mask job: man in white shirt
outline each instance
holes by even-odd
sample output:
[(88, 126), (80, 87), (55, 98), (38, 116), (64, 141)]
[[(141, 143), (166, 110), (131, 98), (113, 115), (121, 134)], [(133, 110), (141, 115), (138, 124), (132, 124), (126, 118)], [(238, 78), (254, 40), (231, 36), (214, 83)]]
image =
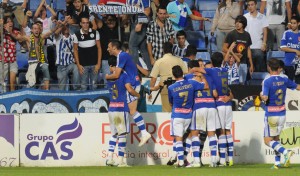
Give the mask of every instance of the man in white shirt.
[(288, 23), (290, 23), (291, 18), (292, 14), (291, 9), (291, 4), (290, 0), (261, 0), (261, 2), (260, 13), (264, 13), (265, 7), (266, 9), (266, 15), (269, 25), (270, 33), (268, 36), (268, 47), (269, 45), (271, 50), (275, 50), (274, 45), (274, 39), (276, 36), (277, 46), (278, 50), (280, 47), (280, 42), (282, 37), (285, 30), (286, 25), (285, 23), (286, 15), (287, 13)]
[(254, 67), (256, 72), (267, 72), (265, 55), (267, 38), (267, 28), (269, 25), (265, 15), (262, 14), (257, 11), (257, 0), (248, 0), (247, 4), (249, 12), (244, 15), (246, 17), (248, 25), (245, 29), (246, 31), (250, 33), (252, 44), (250, 47), (252, 55)]

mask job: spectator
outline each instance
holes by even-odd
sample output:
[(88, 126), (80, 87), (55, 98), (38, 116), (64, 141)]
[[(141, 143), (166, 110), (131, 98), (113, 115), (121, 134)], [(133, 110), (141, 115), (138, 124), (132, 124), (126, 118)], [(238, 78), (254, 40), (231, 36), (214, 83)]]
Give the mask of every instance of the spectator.
[[(35, 20), (33, 21), (38, 21), (42, 22), (42, 34), (44, 34), (50, 31), (53, 26), (53, 21), (56, 21), (57, 17), (56, 13), (46, 2), (46, 0), (41, 0), (40, 4), (35, 13), (33, 19)], [(56, 76), (55, 57), (55, 50), (54, 43), (55, 43), (53, 35), (51, 35), (46, 39), (44, 45), (45, 43), (44, 51), (45, 57), (48, 62), (49, 66), (50, 74), (51, 77), (51, 73), (54, 73), (55, 77)], [(47, 11), (48, 9), (51, 13), (51, 17), (48, 18), (47, 15)]]
[(236, 17), (240, 14), (240, 5), (232, 0), (223, 0), (219, 5), (216, 11), (211, 28), (211, 33), (212, 37), (215, 33), (216, 34), (217, 42), (217, 51), (221, 53), (223, 45), (225, 37), (228, 33), (235, 29), (235, 21)]
[(158, 7), (157, 10), (157, 18), (149, 23), (146, 34), (147, 36), (147, 47), (151, 63), (153, 65), (157, 59), (161, 58), (163, 55), (163, 45), (165, 42), (169, 42), (173, 43), (174, 35), (174, 30), (171, 23), (167, 18), (167, 12), (165, 8), (163, 7)]
[(170, 19), (172, 23), (174, 30), (177, 31), (184, 30), (185, 26), (186, 27), (188, 15), (192, 20), (205, 21), (209, 21), (209, 19), (204, 17), (201, 17), (193, 15), (188, 5), (185, 1), (186, 0), (177, 0), (170, 2), (167, 6), (167, 13), (171, 15)]
[[(279, 49), (280, 47), (280, 42), (284, 32), (287, 25), (285, 19), (286, 21), (286, 13), (287, 15), (288, 23), (290, 23), (292, 13), (291, 12), (291, 4), (290, 0), (261, 0), (261, 2), (260, 13), (264, 14), (264, 10), (266, 9), (266, 15), (269, 25), (269, 29), (267, 43), (269, 49), (274, 50)], [(274, 43), (274, 39), (276, 39), (277, 43), (277, 47), (275, 47)]]
[[(3, 39), (3, 44), (4, 48), (3, 49), (4, 53), (3, 54), (4, 58), (3, 60), (0, 56), (0, 61), (3, 62), (0, 66), (0, 81), (1, 85), (4, 85), (5, 78), (6, 78), (8, 74), (8, 70), (10, 70), (9, 75), (9, 81), (10, 89), (11, 91), (15, 90), (16, 80), (16, 76), (18, 72), (18, 67), (16, 55), (16, 42), (24, 40), (23, 36), (20, 35), (20, 32), (15, 29), (13, 29), (13, 18), (9, 16), (5, 16), (3, 20), (4, 34)], [(0, 51), (2, 51), (2, 47), (0, 45)], [(3, 86), (3, 90), (7, 88)]]
[(32, 25), (31, 33), (30, 36), (26, 36), (27, 45), (29, 48), (29, 56), (28, 60), (29, 66), (28, 70), (26, 74), (26, 79), (29, 83), (29, 87), (35, 85), (37, 79), (35, 73), (41, 71), (43, 74), (43, 80), (44, 84), (43, 89), (48, 90), (49, 90), (49, 83), (50, 77), (48, 64), (44, 52), (44, 40), (48, 38), (58, 27), (61, 27), (60, 22), (56, 26), (56, 28), (50, 30), (48, 33), (42, 34), (42, 24), (39, 20)]
[(295, 16), (294, 15), (291, 19), (291, 29), (284, 32), (283, 36), (281, 40), (281, 50), (285, 52), (285, 56), (284, 63), (285, 67), (284, 68), (285, 73), (288, 77), (289, 79), (294, 80), (295, 78), (295, 81), (298, 85), (300, 82), (300, 75), (296, 75), (295, 77), (295, 62), (297, 62), (299, 61), (300, 53), (300, 47), (299, 42), (300, 34), (299, 29), (298, 29), (300, 24), (299, 22), (299, 18), (298, 18)]
[(188, 73), (187, 68), (184, 63), (181, 59), (172, 55), (172, 43), (168, 42), (167, 42), (163, 44), (164, 56), (160, 59), (156, 61), (150, 74), (151, 79), (150, 84), (150, 88), (153, 90), (158, 90), (160, 86), (155, 86), (156, 81), (158, 76), (160, 75), (160, 83), (159, 85), (163, 85), (162, 91), (161, 91), (162, 111), (165, 112), (171, 112), (172, 109), (169, 103), (168, 98), (168, 91), (167, 86), (169, 85), (164, 85), (163, 84), (164, 81), (171, 77), (174, 80), (172, 73), (172, 67), (176, 65), (179, 65), (182, 69), (184, 73)]
[[(4, 0), (2, 1), (3, 5), (3, 8), (4, 6), (5, 10), (11, 11), (14, 15), (19, 25), (22, 25), (24, 17), (24, 9), (26, 9), (27, 4), (27, 0)], [(11, 9), (7, 8), (10, 7)]]
[(238, 84), (240, 83), (239, 79), (239, 75), (240, 57), (242, 56), (241, 54), (237, 54), (233, 52), (234, 47), (235, 49), (236, 44), (234, 41), (230, 46), (224, 58), (222, 65), (222, 67), (224, 67), (228, 69), (228, 85)]
[[(98, 28), (98, 31), (101, 37), (100, 38), (101, 47), (102, 53), (102, 62), (101, 69), (103, 76), (104, 82), (105, 88), (106, 86), (107, 80), (105, 79), (105, 75), (110, 73), (108, 62), (109, 54), (107, 50), (109, 41), (113, 39), (119, 39), (120, 36), (119, 35), (117, 21), (117, 17), (114, 15), (106, 15), (104, 19), (103, 17), (103, 21), (99, 19), (97, 24)], [(121, 36), (125, 36), (123, 34), (123, 30), (121, 28)]]
[(78, 90), (80, 89), (79, 82), (79, 74), (78, 69), (75, 63), (73, 47), (74, 40), (74, 36), (71, 36), (70, 33), (68, 26), (63, 26), (65, 27), (61, 28), (55, 32), (56, 48), (56, 57), (57, 71), (57, 75), (59, 87), (60, 90), (67, 90), (67, 81), (69, 80), (68, 75), (72, 73), (72, 78), (73, 90)]
[(179, 57), (180, 57), (180, 58), (185, 56), (187, 47), (188, 45), (186, 41), (186, 33), (182, 30), (181, 30), (176, 33), (176, 39), (178, 43), (173, 45), (172, 50), (173, 55)]
[(267, 33), (268, 22), (265, 16), (257, 11), (257, 0), (248, 0), (247, 2), (248, 10), (249, 12), (244, 15), (246, 17), (248, 25), (245, 29), (245, 31), (249, 32), (250, 36), (251, 36), (252, 44), (250, 47), (252, 55), (254, 67), (255, 68), (254, 70), (258, 72), (266, 72), (267, 70), (265, 53), (266, 51)]
[(70, 21), (69, 19), (68, 24), (70, 24), (72, 28), (71, 32), (74, 33), (78, 32), (79, 30), (79, 26), (81, 18), (88, 18), (89, 20), (92, 24), (92, 29), (97, 29), (97, 26), (95, 21), (94, 16), (90, 16), (89, 11), (89, 10), (88, 6), (83, 3), (83, 0), (73, 0), (73, 3), (68, 5), (67, 15), (71, 16)]
[(228, 50), (230, 45), (234, 42), (236, 43), (236, 47), (232, 50), (236, 53), (240, 53), (242, 55), (241, 58), (241, 62), (239, 71), (240, 81), (241, 84), (245, 84), (247, 76), (248, 70), (248, 64), (249, 66), (249, 71), (251, 75), (253, 71), (253, 66), (252, 57), (251, 53), (250, 46), (252, 43), (251, 38), (249, 33), (245, 31), (245, 29), (247, 25), (247, 20), (244, 16), (240, 15), (235, 19), (236, 29), (231, 32), (226, 36), (225, 41), (223, 45), (223, 53), (227, 53)]
[(197, 52), (197, 48), (193, 45), (188, 45), (186, 52), (185, 57), (182, 57), (182, 59), (187, 67), (188, 67), (188, 65), (189, 61), (197, 59), (196, 58)]
[(129, 42), (129, 49), (135, 63), (137, 64), (139, 60), (139, 55), (138, 51), (140, 51), (144, 60), (147, 65), (147, 66), (150, 70), (152, 67), (150, 60), (146, 42), (146, 34), (147, 28), (149, 21), (150, 11), (150, 0), (141, 0), (139, 4), (134, 4), (137, 3), (133, 0), (131, 0), (127, 3), (130, 5), (137, 5), (142, 9), (143, 9), (144, 13), (137, 14), (132, 16), (132, 20), (131, 27)]
[[(43, 24), (43, 33), (45, 33), (49, 32), (52, 26), (52, 21), (56, 19), (57, 16), (55, 11), (46, 3), (46, 0), (41, 0), (40, 4), (34, 15), (34, 20), (37, 21), (41, 21)], [(50, 11), (52, 16), (48, 18), (47, 17), (47, 8)]]
[(101, 66), (101, 58), (102, 54), (100, 40), (100, 36), (98, 31), (92, 30), (89, 26), (89, 21), (88, 17), (82, 17), (81, 20), (80, 25), (82, 26), (79, 32), (76, 32), (74, 36), (74, 53), (75, 61), (76, 63), (80, 74), (81, 90), (87, 90), (87, 84), (89, 83), (91, 84), (91, 88), (92, 90), (96, 89), (96, 83), (99, 70)]

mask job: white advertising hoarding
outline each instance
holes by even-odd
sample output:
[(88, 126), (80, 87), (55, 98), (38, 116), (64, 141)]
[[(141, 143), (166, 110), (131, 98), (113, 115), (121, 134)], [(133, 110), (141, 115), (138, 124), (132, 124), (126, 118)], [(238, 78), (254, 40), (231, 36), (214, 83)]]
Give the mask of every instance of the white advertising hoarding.
[(9, 114), (3, 115), (5, 114), (1, 114), (0, 117), (0, 167), (10, 167), (19, 166), (19, 120), (18, 115)]
[[(84, 113), (86, 114), (22, 114), (20, 118), (20, 148), (21, 166), (104, 166), (108, 152), (108, 142), (111, 135), (110, 132), (109, 122), (107, 114)], [(146, 122), (147, 130), (151, 133), (152, 137), (143, 147), (138, 147), (140, 133), (134, 123), (131, 123), (131, 132), (127, 138), (127, 149), (126, 156), (128, 165), (143, 165), (166, 164), (172, 154), (172, 139), (169, 134), (170, 130), (170, 113), (149, 113), (143, 115)], [(257, 112), (234, 112), (234, 118), (232, 132), (235, 143), (235, 163), (274, 163), (274, 152), (263, 143), (264, 111)], [(300, 121), (298, 111), (289, 111), (287, 115), (286, 127), (282, 136), (282, 141), (288, 149), (293, 149), (296, 153), (291, 162), (300, 163), (299, 153), (300, 133)], [(203, 163), (208, 164), (210, 160), (209, 153), (209, 149), (206, 141), (203, 157)], [(188, 161), (192, 161), (191, 154), (189, 154)]]

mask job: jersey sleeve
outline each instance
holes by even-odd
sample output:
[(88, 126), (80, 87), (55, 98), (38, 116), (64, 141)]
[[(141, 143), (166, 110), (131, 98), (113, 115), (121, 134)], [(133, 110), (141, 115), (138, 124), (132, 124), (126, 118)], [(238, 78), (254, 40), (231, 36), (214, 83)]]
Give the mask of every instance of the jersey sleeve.
[(286, 77), (287, 81), (287, 87), (293, 90), (297, 88), (297, 84), (291, 80), (287, 78)]
[(100, 35), (98, 31), (96, 31), (96, 40), (100, 40)]
[(270, 84), (269, 81), (264, 81), (263, 85), (262, 86), (262, 94), (265, 96), (269, 96), (270, 87), (269, 84)]
[(123, 57), (123, 55), (121, 52), (117, 58), (117, 62), (116, 67), (122, 68), (122, 70), (125, 66), (126, 62), (126, 58), (119, 59), (121, 58), (119, 57)]
[(170, 86), (168, 89), (168, 95), (169, 103), (172, 104), (173, 104), (173, 98), (171, 88)]
[(287, 47), (287, 42), (286, 37), (287, 31), (285, 31), (282, 37), (280, 47)]
[(77, 44), (78, 44), (78, 39), (76, 35), (74, 34), (72, 35), (74, 40), (73, 42)]

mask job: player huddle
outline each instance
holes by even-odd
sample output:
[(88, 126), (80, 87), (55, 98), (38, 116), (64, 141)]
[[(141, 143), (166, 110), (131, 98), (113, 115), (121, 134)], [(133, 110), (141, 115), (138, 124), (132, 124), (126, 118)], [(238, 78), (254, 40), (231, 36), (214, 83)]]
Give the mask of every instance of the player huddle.
[[(233, 115), (231, 101), (233, 96), (228, 86), (228, 73), (226, 68), (221, 68), (224, 56), (220, 53), (214, 53), (211, 58), (213, 68), (208, 68), (208, 65), (200, 67), (199, 61), (191, 60), (188, 64), (190, 74), (184, 75), (181, 67), (177, 65), (172, 68), (172, 73), (176, 82), (168, 87), (168, 93), (169, 101), (172, 106), (170, 135), (174, 137), (173, 150), (177, 155), (167, 163), (171, 165), (178, 160), (178, 167), (202, 167), (201, 155), (206, 138), (208, 138), (211, 158), (210, 167), (225, 166), (233, 166), (233, 157), (234, 145), (231, 133), (232, 121)], [(137, 100), (139, 97), (138, 90), (140, 83), (137, 74), (137, 69), (129, 54), (121, 51), (121, 43), (118, 41), (110, 41), (108, 48), (109, 53), (115, 57), (108, 60), (110, 67), (111, 74), (106, 76), (111, 95), (109, 109), (109, 118), (111, 126), (112, 137), (109, 142), (109, 155), (106, 164), (112, 166), (129, 167), (123, 159), (126, 147), (126, 136), (129, 132), (129, 124), (128, 113), (132, 116), (142, 135), (139, 146), (144, 145), (151, 136), (146, 130), (143, 118), (136, 110)], [(276, 152), (275, 163), (272, 168), (278, 169), (280, 166), (280, 154), (284, 154), (284, 167), (288, 166), (293, 152), (285, 149), (280, 145), (279, 136), (285, 121), (285, 106), (284, 102), (286, 90), (288, 88), (300, 90), (300, 86), (292, 82), (284, 75), (279, 75), (281, 69), (280, 62), (276, 59), (271, 59), (268, 64), (268, 69), (271, 76), (266, 78), (263, 83), (263, 90), (261, 96), (262, 100), (266, 101), (265, 130), (265, 144), (273, 148)], [(194, 161), (188, 162), (186, 157), (189, 152), (191, 147)], [(113, 155), (118, 142), (118, 162), (114, 161)]]
[[(198, 61), (193, 60), (188, 63), (189, 73), (191, 74), (183, 75), (182, 69), (178, 66), (173, 67), (172, 72), (176, 82), (168, 88), (169, 94), (169, 100), (172, 105), (171, 128), (171, 135), (175, 137), (173, 150), (176, 151), (178, 159), (178, 167), (201, 167), (202, 164), (200, 158), (206, 136), (204, 140), (200, 141), (199, 134), (207, 133), (211, 157), (210, 167), (218, 167), (217, 163), (221, 166), (226, 166), (226, 156), (228, 156), (229, 161), (228, 165), (233, 166), (233, 141), (231, 133), (232, 115), (232, 109), (230, 101), (233, 97), (228, 86), (228, 76), (227, 69), (223, 68), (220, 68), (223, 60), (223, 55), (220, 53), (216, 53), (212, 55), (212, 64), (215, 68), (209, 68), (199, 67)], [(193, 157), (194, 160), (190, 163), (186, 161), (186, 156), (189, 152), (189, 145), (192, 149)], [(220, 129), (219, 141), (216, 136), (216, 129)], [(217, 153), (219, 147), (220, 162), (217, 159)], [(185, 134), (187, 130), (189, 134)]]

